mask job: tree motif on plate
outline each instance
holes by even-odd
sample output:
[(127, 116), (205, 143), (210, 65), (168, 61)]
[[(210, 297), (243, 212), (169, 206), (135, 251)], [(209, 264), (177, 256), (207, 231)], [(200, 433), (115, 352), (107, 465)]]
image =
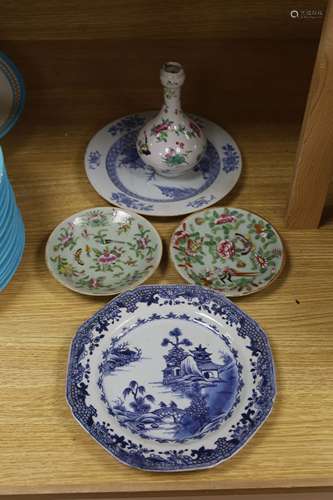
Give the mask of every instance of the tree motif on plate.
[[(122, 396), (111, 402), (107, 400), (103, 387), (104, 376), (114, 373), (118, 366), (140, 361), (143, 352), (127, 344), (118, 346), (115, 340), (110, 349), (103, 354), (103, 362), (99, 369), (100, 373), (99, 386), (102, 391), (102, 399), (107, 405), (111, 414), (115, 415), (118, 421), (133, 432), (162, 442), (170, 441), (182, 441), (189, 438), (198, 437), (214, 429), (229, 413), (236, 396), (238, 386), (241, 387), (242, 382), (238, 375), (239, 367), (231, 355), (224, 352), (219, 353), (221, 364), (214, 363), (211, 358), (212, 354), (208, 352), (206, 347), (200, 344), (189, 350), (192, 345), (191, 341), (184, 336), (180, 328), (176, 327), (161, 342), (161, 347), (170, 347), (169, 351), (164, 355), (165, 366), (162, 370), (162, 379), (159, 384), (164, 386), (164, 390), (153, 395), (148, 392), (145, 386), (136, 379), (132, 379), (127, 386), (122, 388)], [(180, 400), (185, 399), (181, 407), (174, 399), (166, 403), (163, 399), (157, 400), (158, 393), (163, 398), (166, 388)], [(126, 353), (119, 356), (117, 349)]]
[[(121, 300), (116, 299), (108, 304), (104, 308), (82, 325), (73, 341), (69, 361), (67, 385), (67, 398), (75, 417), (92, 437), (123, 463), (142, 469), (159, 471), (191, 470), (214, 466), (229, 458), (245, 445), (248, 440), (269, 416), (275, 397), (276, 389), (273, 360), (268, 341), (260, 327), (232, 303), (224, 299), (222, 295), (206, 288), (186, 285), (142, 287), (133, 291), (122, 294)], [(88, 381), (90, 376), (89, 359), (99, 345), (108, 330), (109, 325), (121, 324), (125, 315), (139, 310), (142, 305), (152, 307), (152, 315), (159, 311), (159, 307), (166, 304), (179, 306), (187, 304), (218, 320), (225, 318), (226, 324), (234, 325), (237, 329), (237, 337), (245, 340), (248, 346), (243, 355), (249, 353), (252, 368), (250, 374), (254, 382), (252, 395), (241, 403), (242, 407), (241, 414), (237, 416), (237, 420), (226, 433), (223, 426), (216, 434), (213, 440), (195, 443), (187, 442), (180, 448), (174, 449), (171, 445), (162, 449), (150, 440), (144, 444), (120, 430), (115, 430), (112, 422), (102, 418), (89, 395)]]

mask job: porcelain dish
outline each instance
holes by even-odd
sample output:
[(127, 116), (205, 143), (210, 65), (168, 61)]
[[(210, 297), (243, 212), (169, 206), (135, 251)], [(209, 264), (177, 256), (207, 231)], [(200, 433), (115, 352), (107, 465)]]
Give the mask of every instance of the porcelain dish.
[(19, 265), (23, 254), (25, 242), (25, 235), (24, 226), (21, 214), (17, 206), (15, 196), (6, 171), (2, 150), (0, 147), (0, 292), (4, 290), (14, 275)]
[(237, 182), (241, 172), (242, 165), (240, 152), (236, 144), (229, 134), (219, 126), (205, 119), (193, 116), (193, 120), (199, 128), (203, 130), (208, 142), (204, 156), (194, 169), (181, 176), (169, 178), (156, 174), (155, 170), (144, 163), (137, 153), (136, 142), (139, 131), (156, 113), (146, 112), (128, 116), (110, 123), (96, 134), (91, 140), (87, 148), (85, 158), (85, 166), (88, 179), (97, 192), (111, 204), (130, 209), (138, 213), (157, 216), (176, 216), (193, 212), (216, 203), (228, 194)]
[(0, 51), (0, 138), (4, 137), (16, 123), (20, 116), (23, 110), (25, 99), (25, 89), (22, 76), (16, 66), (7, 55)]
[(134, 287), (148, 279), (158, 267), (162, 253), (162, 244), (159, 235), (155, 229), (147, 220), (133, 212), (111, 207), (100, 207), (85, 210), (68, 218), (56, 227), (49, 238), (46, 247), (46, 263), (52, 275), (63, 285), (79, 293), (90, 295), (112, 295)]
[(270, 223), (260, 216), (251, 212), (236, 208), (216, 207), (199, 212), (188, 217), (177, 227), (170, 240), (170, 256), (177, 271), (188, 282), (210, 287), (230, 297), (242, 296), (260, 291), (272, 283), (280, 274), (285, 261), (285, 250), (281, 239), (277, 231)]
[(191, 285), (141, 286), (114, 299), (81, 326), (77, 332), (71, 346), (67, 378), (67, 399), (74, 417), (93, 438), (122, 463), (145, 470), (169, 472), (201, 469), (214, 466), (228, 459), (242, 448), (263, 423), (271, 412), (276, 390), (273, 358), (267, 337), (259, 325), (221, 294), (207, 288)]

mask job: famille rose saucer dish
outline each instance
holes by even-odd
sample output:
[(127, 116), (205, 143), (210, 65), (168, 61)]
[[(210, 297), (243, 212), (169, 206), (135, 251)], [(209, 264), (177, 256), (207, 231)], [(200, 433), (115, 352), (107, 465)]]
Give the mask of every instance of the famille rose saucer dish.
[[(202, 129), (207, 139), (207, 147), (204, 156), (194, 169), (178, 177), (169, 178), (156, 174), (153, 168), (145, 164), (138, 154), (136, 147), (137, 136), (143, 125), (155, 115), (151, 112), (146, 112), (124, 117), (109, 124), (99, 131), (91, 140), (87, 148), (85, 158), (86, 173), (91, 184), (100, 195), (110, 203), (125, 208), (129, 208), (138, 213), (160, 216), (173, 216), (190, 213), (213, 204), (227, 195), (236, 184), (241, 172), (241, 157), (239, 149), (231, 136), (219, 126), (205, 119), (193, 117), (193, 122)], [(164, 124), (156, 130), (156, 140), (161, 140), (165, 137)], [(168, 161), (178, 161), (178, 158), (168, 158)], [(181, 147), (181, 136), (179, 140)]]
[(24, 107), (25, 95), (25, 89), (22, 77), (18, 69), (8, 56), (2, 52), (0, 52), (0, 138), (6, 135), (15, 124), (20, 116)]
[(232, 297), (250, 294), (261, 290), (273, 282), (279, 275), (284, 265), (285, 255), (283, 244), (279, 235), (272, 225), (260, 216), (250, 212), (236, 208), (224, 208), (220, 207), (204, 210), (188, 217), (180, 224), (171, 237), (170, 246), (170, 252), (171, 258), (179, 274), (188, 282), (206, 286), (221, 292), (225, 295)]
[(144, 218), (132, 212), (110, 207), (102, 207), (85, 210), (70, 217), (57, 226), (49, 237), (46, 247), (46, 263), (52, 275), (63, 285), (79, 293), (90, 295), (113, 295), (132, 288), (142, 283), (151, 276), (158, 267), (162, 254), (162, 242), (155, 228)]
[(244, 446), (268, 417), (272, 409), (276, 391), (274, 365), (268, 339), (260, 326), (221, 294), (210, 289), (194, 285), (141, 286), (114, 299), (79, 328), (71, 346), (67, 379), (67, 399), (74, 417), (93, 438), (122, 463), (142, 469), (167, 472), (208, 468), (227, 460)]

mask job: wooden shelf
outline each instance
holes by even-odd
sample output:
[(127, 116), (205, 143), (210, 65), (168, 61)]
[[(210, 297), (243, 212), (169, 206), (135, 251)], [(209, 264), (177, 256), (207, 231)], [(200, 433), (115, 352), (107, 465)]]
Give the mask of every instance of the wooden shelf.
[(97, 0), (50, 0), (46, 2), (41, 0), (1, 0), (1, 40), (46, 40), (93, 39), (132, 40), (142, 39), (158, 41), (177, 38), (194, 40), (203, 39), (291, 39), (319, 39), (322, 20), (321, 15), (306, 19), (293, 19), (290, 15), (291, 9), (298, 9), (305, 12), (309, 10), (324, 11), (327, 1), (297, 0), (292, 3), (288, 0), (270, 1), (260, 0), (224, 2), (220, 0), (184, 0), (170, 0), (166, 2), (162, 0)]
[[(0, 420), (0, 494), (73, 494), (106, 492), (115, 495), (187, 492), (190, 496), (204, 492), (208, 494), (240, 491), (313, 487), (333, 491), (333, 412), (332, 373), (333, 343), (332, 328), (333, 218), (329, 207), (333, 204), (331, 193), (324, 225), (320, 230), (297, 231), (284, 229), (284, 213), (300, 125), (317, 42), (310, 39), (301, 41), (240, 41), (222, 40), (157, 42), (135, 41), (135, 52), (131, 41), (6, 41), (2, 46), (23, 71), (27, 86), (27, 103), (23, 118), (3, 142), (7, 167), (26, 223), (27, 243), (22, 264), (14, 279), (0, 298), (0, 398), (2, 405)], [(120, 464), (95, 443), (73, 419), (66, 404), (64, 391), (68, 348), (78, 326), (105, 303), (106, 299), (81, 296), (61, 287), (48, 273), (44, 261), (44, 247), (50, 231), (68, 215), (85, 208), (106, 204), (89, 185), (84, 172), (83, 157), (86, 145), (92, 134), (109, 121), (127, 113), (157, 107), (161, 99), (156, 75), (160, 63), (171, 54), (183, 62), (189, 74), (185, 95), (185, 107), (223, 124), (240, 144), (245, 166), (239, 185), (222, 203), (256, 211), (272, 221), (284, 238), (288, 253), (288, 264), (282, 277), (265, 292), (237, 300), (237, 304), (260, 323), (270, 337), (277, 367), (278, 396), (274, 411), (265, 425), (240, 453), (222, 466), (195, 473), (163, 474), (143, 473)], [(165, 252), (162, 264), (149, 283), (177, 283), (182, 281), (167, 258), (167, 243), (180, 218), (149, 218), (164, 238)]]

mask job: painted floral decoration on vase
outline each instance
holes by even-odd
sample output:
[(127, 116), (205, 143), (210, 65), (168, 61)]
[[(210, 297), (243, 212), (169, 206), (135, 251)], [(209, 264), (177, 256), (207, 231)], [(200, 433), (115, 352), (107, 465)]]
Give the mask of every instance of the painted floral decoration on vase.
[(181, 109), (180, 92), (185, 79), (185, 73), (182, 66), (175, 62), (168, 62), (162, 66), (160, 75), (162, 84), (164, 88), (164, 104), (159, 114), (143, 126), (139, 133), (137, 141), (137, 151), (142, 160), (160, 174), (169, 177), (178, 176), (193, 168), (201, 159), (206, 149), (207, 141), (202, 129), (196, 122), (185, 114)]
[(52, 275), (65, 286), (80, 293), (91, 295), (112, 295), (134, 287), (147, 279), (157, 269), (162, 253), (162, 245), (158, 234), (151, 224), (142, 217), (116, 208), (107, 207), (87, 210), (74, 215), (60, 224), (51, 234), (46, 247), (46, 261)]
[(283, 244), (278, 234), (272, 225), (260, 216), (244, 210), (231, 208), (215, 208), (193, 214), (183, 221), (171, 237), (170, 252), (172, 259), (177, 270), (183, 278), (189, 282), (209, 287), (219, 291), (228, 296), (239, 296), (253, 293), (264, 288), (277, 278), (283, 267), (285, 256)]

